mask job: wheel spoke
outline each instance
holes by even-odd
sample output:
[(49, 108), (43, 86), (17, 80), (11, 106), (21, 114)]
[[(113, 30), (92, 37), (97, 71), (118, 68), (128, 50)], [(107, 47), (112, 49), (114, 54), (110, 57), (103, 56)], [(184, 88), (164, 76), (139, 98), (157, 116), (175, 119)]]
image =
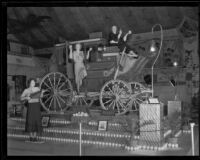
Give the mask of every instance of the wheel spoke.
[(123, 104), (123, 103), (120, 102), (122, 101), (118, 101), (122, 108), (122, 109), (126, 110), (126, 108)]
[(109, 101), (104, 102), (104, 104), (108, 104), (107, 103), (113, 100), (111, 99), (107, 100)]
[(63, 82), (61, 86), (60, 85), (59, 90), (62, 86), (63, 88), (63, 84), (64, 85), (66, 81), (64, 82)]
[(56, 88), (57, 90), (60, 83), (61, 77), (59, 77), (58, 83)]
[(53, 96), (51, 100), (48, 108), (50, 109), (53, 98)]
[(82, 98), (86, 105), (88, 105), (86, 101), (84, 100), (86, 99), (82, 97)]
[(111, 107), (114, 102), (113, 100), (108, 107), (109, 109)]
[(129, 106), (131, 106), (133, 101), (132, 102), (131, 98), (127, 104)]
[(45, 81), (43, 82), (51, 91), (51, 87), (48, 85), (47, 84)]
[(58, 97), (62, 102), (66, 104), (65, 100), (63, 100), (63, 98), (58, 95), (57, 94)]
[(49, 106), (50, 108), (53, 100), (53, 96), (50, 102)]
[(44, 102), (45, 104), (48, 100), (49, 102), (49, 100), (52, 96), (52, 95)]
[(61, 110), (62, 112), (62, 108), (60, 103), (57, 97), (55, 96), (56, 99), (59, 107)]
[(88, 98), (87, 103), (89, 106), (89, 107), (93, 104), (94, 100), (90, 99), (89, 100)]
[(112, 107), (113, 105), (112, 109), (114, 110), (115, 108), (115, 104), (116, 106), (115, 100), (113, 100), (113, 104)]
[(141, 104), (136, 100), (135, 102), (139, 105)]
[(48, 79), (50, 83), (52, 88), (53, 88), (53, 86), (51, 82), (50, 77), (48, 75)]
[(123, 90), (124, 92), (124, 88), (121, 88), (119, 92), (118, 93), (119, 96)]
[(136, 98), (138, 101), (142, 102), (144, 101), (138, 98)]
[(114, 95), (114, 93), (112, 89), (108, 86), (108, 88), (113, 95)]

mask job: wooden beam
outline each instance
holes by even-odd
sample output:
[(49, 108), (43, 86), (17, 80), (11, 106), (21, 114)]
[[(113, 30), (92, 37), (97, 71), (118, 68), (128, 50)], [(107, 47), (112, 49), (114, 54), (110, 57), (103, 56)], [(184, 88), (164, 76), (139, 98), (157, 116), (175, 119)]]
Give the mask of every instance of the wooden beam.
[[(84, 43), (94, 42), (98, 41), (103, 40), (102, 38), (97, 38), (95, 39), (90, 39), (75, 41), (74, 41), (68, 43), (70, 44), (73, 45), (71, 44)], [(61, 43), (53, 45), (57, 47), (59, 46), (63, 46), (67, 44), (65, 43)]]

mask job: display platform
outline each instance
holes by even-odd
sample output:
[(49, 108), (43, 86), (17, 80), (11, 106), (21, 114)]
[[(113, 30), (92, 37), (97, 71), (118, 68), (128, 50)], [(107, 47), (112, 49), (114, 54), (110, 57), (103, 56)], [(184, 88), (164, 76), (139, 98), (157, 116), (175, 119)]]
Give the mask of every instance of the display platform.
[[(173, 143), (169, 142), (169, 138), (171, 133), (170, 129), (164, 124), (164, 141), (163, 145), (153, 145), (155, 146), (139, 143), (141, 137), (140, 132), (133, 134), (130, 129), (125, 119), (126, 116), (107, 116), (101, 115), (101, 111), (97, 112), (90, 112), (91, 116), (82, 118), (87, 120), (82, 122), (82, 144), (84, 145), (105, 146), (113, 148), (120, 148), (123, 150), (131, 151), (142, 150), (146, 150), (161, 151), (169, 149), (175, 149), (179, 148), (180, 141)], [(45, 141), (53, 142), (58, 143), (72, 143), (79, 144), (79, 121), (75, 120), (81, 117), (64, 114), (60, 115), (53, 114), (55, 115), (49, 115), (50, 117), (49, 121), (49, 125), (43, 128), (43, 133), (39, 138)], [(24, 133), (25, 127), (25, 119), (17, 117), (8, 117), (8, 138), (22, 139), (24, 140), (28, 139), (28, 133)], [(183, 135), (190, 134), (190, 127), (186, 130), (180, 130), (175, 134), (178, 139), (182, 137)], [(47, 114), (43, 114), (43, 116), (47, 116)]]

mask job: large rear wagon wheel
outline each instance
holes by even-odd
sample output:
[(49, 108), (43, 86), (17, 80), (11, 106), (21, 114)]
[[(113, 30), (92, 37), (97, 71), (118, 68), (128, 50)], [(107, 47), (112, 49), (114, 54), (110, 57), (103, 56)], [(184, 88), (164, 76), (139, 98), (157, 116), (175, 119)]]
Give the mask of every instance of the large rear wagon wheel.
[(48, 112), (64, 112), (72, 103), (73, 90), (72, 85), (69, 79), (63, 74), (59, 72), (53, 72), (49, 73), (41, 79), (40, 88), (44, 90), (45, 90), (43, 98), (40, 98), (40, 102), (43, 108)]

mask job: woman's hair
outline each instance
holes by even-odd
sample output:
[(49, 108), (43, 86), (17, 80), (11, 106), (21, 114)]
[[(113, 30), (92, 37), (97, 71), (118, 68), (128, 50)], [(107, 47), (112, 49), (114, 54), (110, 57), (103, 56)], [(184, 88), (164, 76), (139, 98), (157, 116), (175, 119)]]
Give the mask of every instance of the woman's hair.
[(29, 78), (27, 82), (27, 87), (29, 87), (32, 80), (36, 83), (36, 79), (34, 78)]

